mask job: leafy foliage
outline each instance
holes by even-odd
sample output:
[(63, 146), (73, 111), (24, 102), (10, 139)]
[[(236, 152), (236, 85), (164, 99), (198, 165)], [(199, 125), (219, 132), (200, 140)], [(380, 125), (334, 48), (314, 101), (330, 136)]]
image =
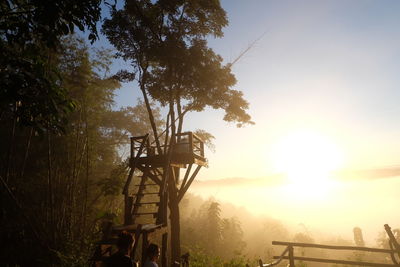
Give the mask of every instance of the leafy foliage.
[(201, 129), (197, 129), (194, 133), (200, 138), (209, 149), (213, 152), (215, 152), (215, 145), (213, 142), (213, 141), (215, 138), (212, 134), (206, 131)]
[(87, 27), (90, 31), (89, 39), (93, 41), (97, 38), (96, 22), (100, 19), (100, 1), (96, 0), (70, 1), (24, 0), (7, 0), (0, 3), (0, 66), (0, 108), (2, 112), (0, 118), (14, 119), (20, 124), (35, 127), (35, 131), (43, 133), (44, 129), (50, 129), (54, 131), (63, 131), (67, 116), (75, 107), (75, 103), (68, 97), (68, 92), (61, 84), (61, 77), (57, 68), (57, 62), (54, 62), (55, 54), (60, 47), (60, 37), (73, 33), (76, 26), (82, 31)]
[[(59, 81), (68, 95), (76, 104), (76, 108), (67, 115), (68, 123), (65, 127), (65, 134), (58, 136), (45, 128), (41, 136), (34, 134), (34, 127), (16, 127), (14, 136), (10, 136), (7, 126), (0, 129), (0, 170), (5, 181), (14, 198), (1, 187), (1, 199), (2, 203), (0, 221), (2, 227), (0, 233), (2, 247), (10, 248), (0, 252), (1, 262), (23, 265), (49, 265), (53, 263), (66, 266), (74, 266), (85, 265), (92, 251), (94, 241), (100, 237), (102, 220), (118, 220), (118, 216), (121, 212), (121, 188), (127, 174), (127, 164), (119, 158), (118, 149), (126, 144), (127, 135), (133, 134), (137, 135), (149, 131), (150, 126), (147, 120), (139, 121), (147, 113), (139, 114), (143, 110), (143, 105), (116, 111), (112, 109), (114, 93), (120, 83), (106, 75), (111, 57), (107, 51), (99, 51), (91, 54), (88, 48), (82, 40), (68, 38), (63, 40), (63, 50), (54, 55), (54, 61), (63, 79)], [(11, 120), (2, 120), (3, 125), (10, 126)], [(20, 251), (26, 251), (21, 257)]]
[[(209, 106), (215, 109), (223, 109), (226, 113), (223, 120), (237, 122), (239, 126), (252, 123), (246, 111), (248, 104), (243, 98), (242, 92), (231, 89), (236, 81), (228, 66), (223, 66), (221, 57), (215, 54), (213, 50), (207, 47), (206, 35), (222, 36), (222, 28), (227, 25), (226, 13), (220, 6), (219, 1), (128, 1), (122, 10), (112, 9), (111, 18), (106, 20), (103, 26), (103, 31), (118, 51), (117, 55), (130, 62), (136, 73), (136, 78), (141, 86), (142, 90), (146, 90), (151, 96), (165, 106), (175, 102), (180, 121), (183, 121), (183, 116), (190, 111), (203, 111), (205, 107)], [(120, 80), (133, 80), (134, 74), (124, 70), (119, 73)]]
[(0, 31), (6, 42), (14, 44), (25, 45), (28, 41), (38, 40), (43, 41), (49, 48), (58, 45), (60, 36), (72, 34), (77, 26), (82, 32), (87, 27), (91, 32), (90, 39), (94, 41), (97, 37), (96, 23), (100, 18), (100, 1), (96, 0), (86, 0), (58, 1), (36, 0), (5, 0), (0, 5), (1, 14), (0, 25)]
[[(210, 259), (218, 259), (221, 263), (228, 260), (237, 260), (244, 257), (246, 244), (243, 240), (243, 233), (240, 221), (236, 217), (226, 218), (221, 218), (221, 208), (219, 203), (211, 199), (204, 202), (200, 207), (187, 217), (182, 222), (183, 227), (182, 234), (183, 246), (191, 253), (207, 254)], [(195, 200), (192, 198), (188, 198), (187, 201)]]
[[(206, 254), (200, 250), (196, 250), (191, 254), (190, 261), (190, 266), (197, 267), (204, 267), (208, 266), (219, 267), (245, 267), (249, 266), (247, 265), (250, 261), (247, 259), (243, 257), (238, 257), (228, 260), (224, 260), (219, 257)], [(252, 265), (250, 266), (256, 266), (256, 265), (255, 261), (252, 261)]]

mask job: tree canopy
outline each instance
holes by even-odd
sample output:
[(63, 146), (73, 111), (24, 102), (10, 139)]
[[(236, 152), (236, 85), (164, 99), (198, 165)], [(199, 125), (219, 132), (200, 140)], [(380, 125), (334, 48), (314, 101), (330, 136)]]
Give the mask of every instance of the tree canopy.
[[(93, 51), (81, 40), (71, 37), (64, 39), (58, 53), (54, 55), (53, 61), (62, 77), (60, 86), (64, 87), (68, 98), (74, 101), (76, 108), (67, 114), (64, 134), (55, 134), (47, 128), (41, 136), (34, 133), (35, 127), (16, 127), (13, 137), (9, 134), (13, 121), (1, 119), (0, 137), (0, 177), (2, 183), (0, 187), (0, 225), (0, 237), (3, 249), (0, 253), (1, 262), (17, 265), (29, 266), (34, 265), (52, 266), (56, 264), (62, 266), (84, 266), (91, 255), (96, 240), (100, 234), (100, 225), (102, 220), (112, 220), (117, 221), (121, 212), (121, 191), (127, 175), (127, 164), (119, 154), (131, 135), (142, 135), (151, 130), (145, 106), (140, 102), (135, 106), (114, 110), (114, 93), (120, 86), (119, 82), (107, 75), (111, 57), (109, 51), (103, 50)], [(153, 109), (157, 127), (163, 125), (157, 109)]]
[[(225, 110), (224, 120), (230, 122), (236, 122), (238, 127), (247, 124), (252, 124), (251, 117), (247, 112), (248, 102), (244, 99), (241, 91), (232, 89), (236, 82), (235, 76), (231, 73), (230, 64), (224, 65), (222, 57), (216, 54), (207, 44), (207, 37), (223, 37), (222, 28), (228, 24), (226, 14), (219, 1), (187, 0), (161, 0), (157, 1), (145, 0), (126, 1), (121, 10), (114, 5), (111, 10), (110, 18), (104, 21), (102, 31), (117, 50), (117, 55), (131, 64), (132, 70), (121, 70), (116, 76), (122, 81), (131, 81), (136, 80), (142, 93), (152, 125), (154, 138), (156, 142), (158, 154), (163, 153), (149, 102), (149, 96), (163, 106), (168, 108), (166, 135), (171, 134), (171, 139), (165, 138), (165, 142), (169, 142), (167, 154), (171, 155), (174, 145), (175, 135), (183, 131), (184, 116), (191, 111), (202, 111), (207, 107)], [(171, 233), (171, 262), (179, 260), (180, 252), (179, 199), (176, 184), (179, 179), (179, 171), (172, 175), (168, 165), (164, 170), (163, 180), (168, 183), (168, 206), (170, 211)], [(212, 135), (203, 135), (212, 140)]]
[(238, 126), (252, 123), (250, 116), (247, 112), (248, 104), (241, 91), (232, 89), (236, 82), (229, 65), (223, 65), (223, 59), (207, 46), (207, 36), (222, 37), (222, 28), (228, 24), (226, 14), (218, 1), (144, 1), (127, 1), (122, 9), (111, 9), (111, 19), (106, 19), (103, 25), (103, 32), (118, 51), (117, 55), (130, 63), (134, 71), (122, 70), (117, 77), (124, 81), (136, 79), (144, 93), (149, 95), (163, 105), (168, 106), (178, 113), (179, 122), (178, 132), (182, 129), (183, 117), (188, 111), (201, 111), (208, 107), (225, 110), (224, 120), (231, 122), (236, 122)]
[(57, 70), (57, 66), (54, 60), (54, 54), (60, 47), (60, 38), (74, 32), (76, 27), (82, 31), (86, 29), (90, 30), (89, 39), (93, 41), (97, 38), (96, 24), (100, 17), (100, 0), (94, 0), (51, 1), (45, 0), (7, 0), (0, 3), (0, 107), (2, 112), (0, 117), (14, 119), (21, 124), (35, 127), (37, 132), (41, 132), (45, 129), (51, 129), (55, 131), (63, 130), (67, 115), (75, 106), (73, 101), (69, 99), (65, 88), (61, 86), (61, 77)]

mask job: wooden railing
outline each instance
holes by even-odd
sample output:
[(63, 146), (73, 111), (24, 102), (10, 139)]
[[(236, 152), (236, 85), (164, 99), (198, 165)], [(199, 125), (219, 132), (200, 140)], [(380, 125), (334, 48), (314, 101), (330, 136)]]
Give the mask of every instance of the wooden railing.
[(311, 248), (327, 249), (336, 250), (343, 250), (360, 251), (380, 253), (386, 253), (391, 255), (399, 252), (395, 250), (383, 249), (363, 247), (347, 246), (337, 246), (316, 244), (302, 243), (289, 242), (273, 241), (272, 244), (275, 245), (282, 245), (287, 247), (281, 255), (272, 257), (278, 261), (267, 264), (263, 264), (260, 260), (260, 267), (276, 266), (283, 260), (289, 260), (289, 267), (295, 267), (295, 261), (299, 261), (327, 263), (331, 263), (340, 264), (370, 266), (377, 267), (392, 266), (400, 266), (395, 263), (391, 264), (381, 263), (373, 263), (358, 261), (341, 260), (304, 257), (294, 255), (294, 247)]
[[(198, 136), (191, 132), (186, 132), (175, 135), (174, 153), (192, 153), (199, 156), (204, 157), (204, 143)], [(140, 152), (140, 157), (144, 157), (153, 156), (159, 155), (155, 145), (151, 145), (148, 139), (146, 141), (144, 136), (140, 136), (136, 137), (131, 137), (131, 158), (135, 158)], [(162, 151), (166, 152), (169, 148), (169, 144), (161, 145)], [(146, 142), (144, 146), (141, 143)]]
[[(400, 266), (400, 262), (396, 257), (400, 258), (400, 246), (397, 241), (389, 226), (390, 225), (385, 224), (384, 227), (387, 234), (389, 238), (389, 243), (390, 249), (384, 249), (363, 247), (349, 246), (339, 246), (327, 245), (304, 243), (289, 242), (273, 241), (272, 244), (286, 246), (286, 248), (280, 256), (276, 256), (272, 257), (277, 260), (268, 264), (263, 264), (262, 260), (259, 260), (259, 267), (266, 267), (275, 266), (282, 262), (282, 260), (288, 260), (289, 262), (288, 267), (295, 267), (295, 261), (317, 262), (322, 263), (332, 263), (337, 264), (356, 265), (361, 266), (382, 267), (389, 266), (393, 267), (396, 266)], [(375, 263), (359, 261), (328, 259), (306, 257), (294, 256), (294, 247), (311, 248), (327, 249), (336, 250), (359, 251), (377, 253), (384, 253), (389, 254), (393, 264), (381, 263)]]

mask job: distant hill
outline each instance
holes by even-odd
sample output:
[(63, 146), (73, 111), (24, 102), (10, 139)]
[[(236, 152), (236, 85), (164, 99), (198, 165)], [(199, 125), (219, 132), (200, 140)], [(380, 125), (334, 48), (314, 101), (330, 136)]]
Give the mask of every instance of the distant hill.
[[(257, 178), (250, 178), (236, 177), (219, 179), (201, 180), (194, 180), (192, 186), (196, 188), (217, 187), (222, 187), (230, 186), (235, 187), (239, 186), (243, 187), (258, 186), (269, 186), (278, 185), (284, 183), (287, 179), (285, 174), (276, 174), (265, 177)], [(393, 178), (400, 175), (400, 166), (395, 166), (391, 167), (388, 167), (369, 169), (352, 170), (346, 169), (333, 172), (333, 176), (337, 179), (342, 180), (371, 180), (378, 179)]]
[(267, 177), (257, 178), (250, 178), (236, 177), (219, 179), (205, 180), (195, 180), (192, 185), (194, 187), (211, 187), (230, 186), (234, 187), (239, 186), (249, 186), (272, 185), (277, 185), (283, 183), (286, 179), (285, 175), (281, 174), (272, 175)]
[(364, 180), (362, 179), (369, 180), (387, 178), (393, 178), (397, 176), (400, 176), (400, 166), (393, 166), (389, 167), (377, 168), (372, 169), (350, 170), (341, 170), (334, 173), (334, 177), (341, 179), (341, 180), (346, 179), (346, 180), (351, 179)]

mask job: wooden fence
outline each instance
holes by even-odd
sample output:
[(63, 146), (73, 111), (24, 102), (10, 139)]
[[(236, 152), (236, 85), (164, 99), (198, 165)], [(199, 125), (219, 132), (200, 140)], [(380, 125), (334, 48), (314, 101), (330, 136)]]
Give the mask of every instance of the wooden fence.
[[(400, 246), (397, 242), (395, 238), (388, 225), (385, 225), (385, 229), (389, 237), (389, 241), (390, 249), (371, 248), (367, 247), (345, 246), (339, 246), (327, 245), (304, 243), (289, 242), (273, 241), (272, 244), (277, 245), (286, 246), (285, 250), (284, 250), (280, 256), (276, 256), (272, 257), (277, 261), (267, 264), (263, 264), (261, 260), (259, 262), (259, 266), (262, 267), (276, 266), (284, 260), (288, 260), (289, 262), (288, 267), (295, 267), (295, 261), (327, 263), (350, 265), (366, 266), (375, 267), (391, 267), (400, 266), (400, 261), (395, 257), (400, 258)], [(336, 250), (359, 251), (375, 253), (385, 253), (389, 255), (393, 263), (390, 264), (386, 263), (376, 263), (357, 261), (343, 260), (329, 259), (317, 258), (298, 256), (294, 255), (294, 247), (309, 248), (314, 248)]]

